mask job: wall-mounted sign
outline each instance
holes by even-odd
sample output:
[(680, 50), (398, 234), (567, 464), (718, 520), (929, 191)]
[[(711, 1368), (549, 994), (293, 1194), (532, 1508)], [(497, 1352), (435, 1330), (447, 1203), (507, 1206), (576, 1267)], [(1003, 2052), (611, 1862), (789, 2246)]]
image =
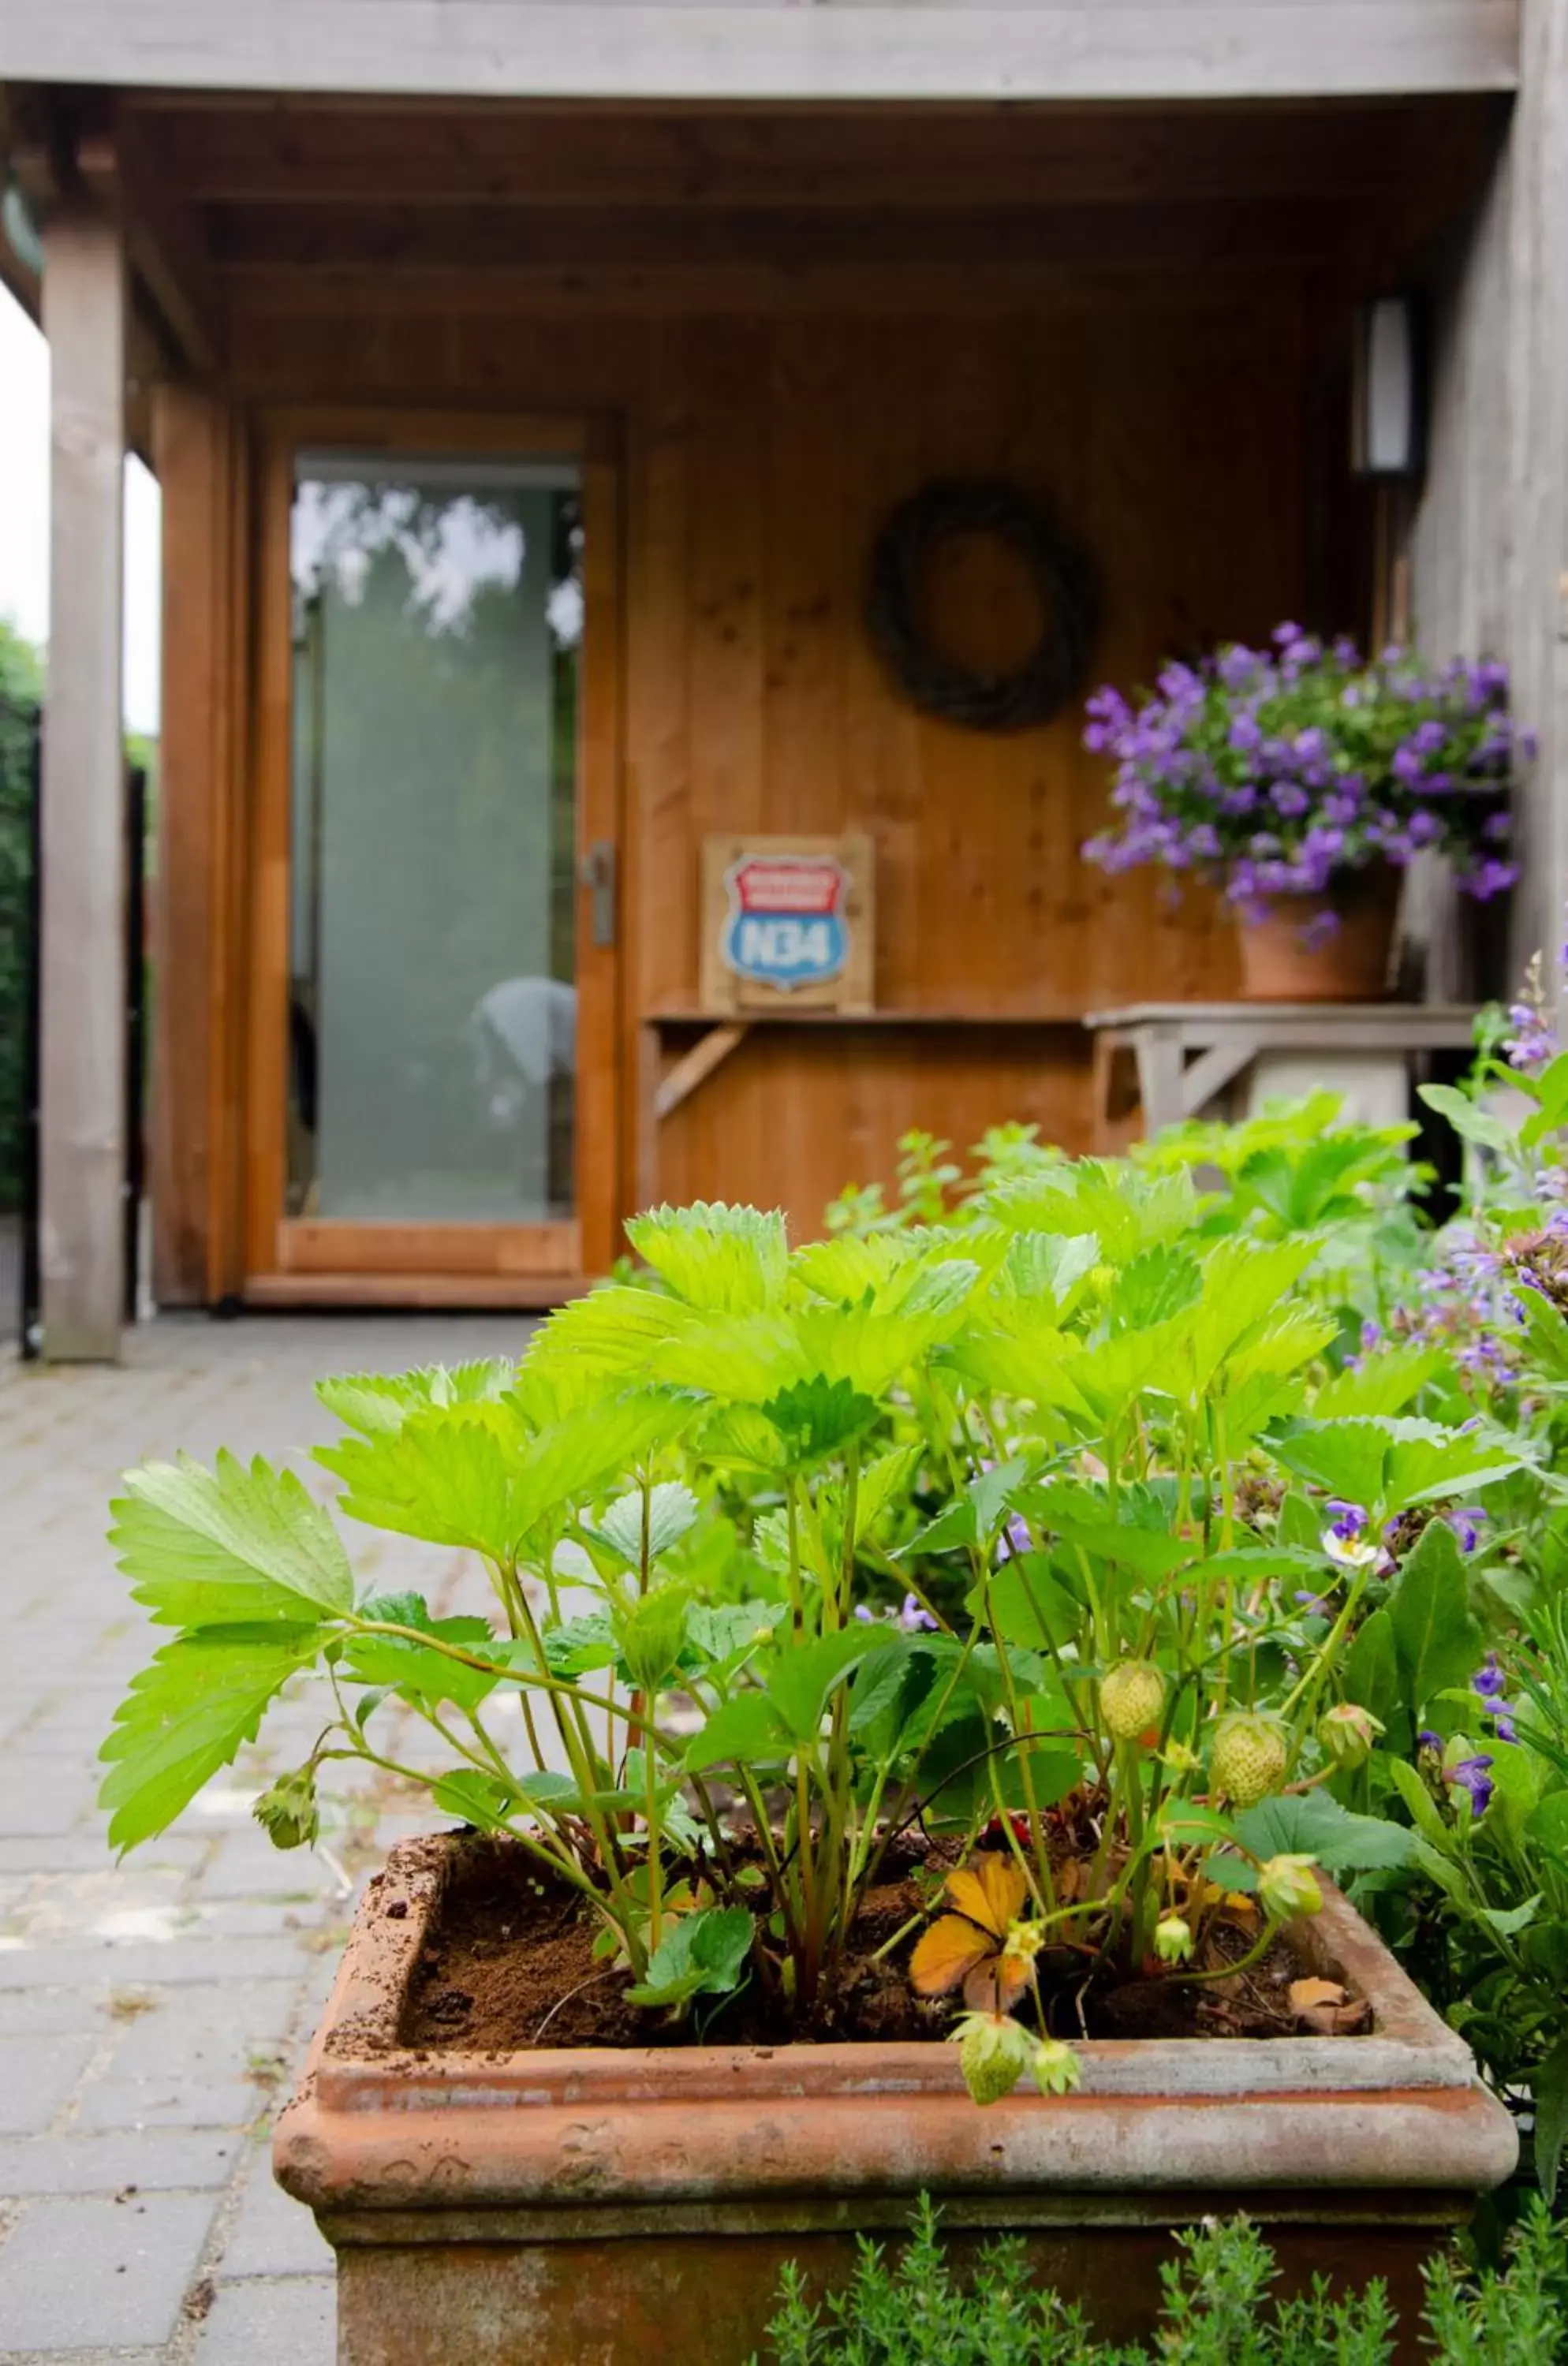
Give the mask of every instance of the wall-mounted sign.
[(704, 1008), (716, 1011), (780, 1008), (869, 1010), (873, 1002), (874, 958), (873, 846), (869, 835), (851, 833), (837, 837), (712, 835), (704, 840), (700, 993)]

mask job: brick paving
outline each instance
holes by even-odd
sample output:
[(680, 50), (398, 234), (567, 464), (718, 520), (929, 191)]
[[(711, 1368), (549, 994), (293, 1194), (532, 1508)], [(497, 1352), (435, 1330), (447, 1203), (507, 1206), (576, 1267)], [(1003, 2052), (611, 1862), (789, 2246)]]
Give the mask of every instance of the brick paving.
[[(164, 1318), (138, 1331), (119, 1369), (0, 1369), (0, 2366), (332, 2366), (333, 2262), (309, 2215), (272, 2184), (267, 2134), (332, 1976), (357, 1885), (391, 1835), (432, 1820), (409, 1802), (361, 1791), (327, 1820), (318, 1851), (277, 1853), (249, 1816), (249, 1801), (271, 1773), (303, 1757), (320, 1724), (311, 1703), (282, 1702), (241, 1764), (210, 1785), (170, 1833), (115, 1865), (96, 1805), (96, 1750), (151, 1638), (104, 1541), (107, 1501), (122, 1467), (182, 1448), (208, 1459), (220, 1445), (297, 1460), (331, 1428), (310, 1395), (317, 1374), (512, 1352), (525, 1335), (522, 1318)], [(457, 1572), (453, 1554), (344, 1527), (365, 1580), (447, 1595)]]

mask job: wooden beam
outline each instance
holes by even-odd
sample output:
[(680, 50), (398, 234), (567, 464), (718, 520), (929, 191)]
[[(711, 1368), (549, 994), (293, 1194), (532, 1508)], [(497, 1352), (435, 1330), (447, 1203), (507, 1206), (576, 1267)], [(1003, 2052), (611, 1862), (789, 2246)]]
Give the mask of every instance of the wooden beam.
[[(866, 262), (793, 273), (762, 271), (752, 264), (659, 271), (630, 269), (408, 273), (395, 276), (398, 309), (431, 319), (660, 321), (684, 316), (893, 318), (910, 315), (972, 320), (1019, 310), (1064, 321), (1139, 306), (1148, 312), (1184, 315), (1203, 299), (1231, 308), (1269, 305), (1280, 287), (1279, 267), (1235, 268), (1206, 277), (1194, 271), (1074, 271), (990, 266), (983, 263), (928, 271), (893, 272)], [(389, 287), (374, 272), (300, 274), (280, 267), (248, 271), (232, 284), (233, 379), (262, 391), (278, 386), (275, 356), (266, 355), (281, 321), (386, 322)], [(413, 356), (403, 390), (438, 403), (450, 399), (452, 388), (438, 349)], [(344, 356), (345, 384), (357, 395), (385, 394), (373, 353)], [(1362, 284), (1346, 270), (1346, 289)]]
[(44, 738), (42, 807), (41, 1256), (44, 1353), (54, 1360), (114, 1359), (119, 1349), (124, 1279), (126, 899), (121, 688), (124, 386), (128, 303), (123, 238), (113, 217), (82, 204), (61, 208), (46, 227), (42, 310), (51, 365), (51, 622)]
[(1517, 72), (1518, 0), (1037, 0), (1037, 5), (787, 6), (779, 0), (729, 0), (729, 5), (608, 6), (604, 0), (56, 0), (7, 12), (6, 71), (17, 81), (288, 92), (777, 100), (1122, 99), (1304, 96), (1512, 87)]
[(211, 377), (219, 371), (222, 343), (221, 305), (197, 227), (190, 214), (172, 205), (147, 152), (147, 143), (141, 126), (130, 118), (107, 130), (86, 132), (75, 141), (75, 167), (83, 187), (107, 209), (118, 209), (123, 220), (130, 263), (165, 328), (179, 358), (198, 376)]
[(755, 208), (914, 209), (1190, 202), (1287, 194), (1299, 200), (1389, 197), (1425, 174), (1471, 180), (1506, 100), (1493, 96), (1235, 108), (1007, 107), (680, 110), (556, 108), (502, 103), (479, 114), (442, 104), (366, 110), (284, 100), (240, 107), (133, 94), (120, 105), (120, 120), (140, 129), (167, 189), (186, 205), (474, 206), (540, 208), (682, 205), (698, 210)]

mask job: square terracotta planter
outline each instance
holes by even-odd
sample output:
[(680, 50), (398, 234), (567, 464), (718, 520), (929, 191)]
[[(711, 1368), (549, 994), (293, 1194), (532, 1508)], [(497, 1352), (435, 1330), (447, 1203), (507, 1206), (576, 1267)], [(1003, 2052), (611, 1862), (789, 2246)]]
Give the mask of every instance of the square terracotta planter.
[(302, 2082), (277, 2125), (274, 2164), (285, 2188), (311, 2207), (338, 2256), (339, 2366), (664, 2366), (679, 2359), (738, 2366), (761, 2341), (784, 2259), (829, 2278), (849, 2266), (856, 2231), (902, 2228), (914, 2196), (931, 2192), (952, 2236), (1023, 2233), (1043, 2273), (1090, 2307), (1103, 2334), (1124, 2338), (1152, 2325), (1170, 2227), (1243, 2208), (1269, 2231), (1290, 2277), (1319, 2269), (1384, 2277), (1406, 2309), (1418, 2299), (1418, 2264), (1516, 2165), (1513, 2122), (1478, 2081), (1468, 2048), (1438, 2019), (1337, 1891), (1300, 1934), (1304, 1955), (1372, 2002), (1372, 2032), (1358, 2037), (1085, 2043), (1081, 2091), (1059, 2100), (1025, 2092), (982, 2111), (965, 2094), (953, 2049), (940, 2044), (543, 2050), (496, 2056), (410, 2051), (398, 2035), (411, 1976), (461, 1839), (444, 1836), (402, 1844), (368, 1887)]

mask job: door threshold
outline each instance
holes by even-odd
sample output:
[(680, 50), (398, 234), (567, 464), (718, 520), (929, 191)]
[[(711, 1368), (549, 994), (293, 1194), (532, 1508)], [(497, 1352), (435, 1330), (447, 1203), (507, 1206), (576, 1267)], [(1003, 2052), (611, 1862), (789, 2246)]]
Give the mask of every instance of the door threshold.
[(251, 1276), (241, 1292), (243, 1304), (259, 1309), (318, 1308), (412, 1309), (470, 1312), (513, 1309), (539, 1312), (586, 1293), (593, 1279), (582, 1274), (516, 1275), (344, 1271)]

